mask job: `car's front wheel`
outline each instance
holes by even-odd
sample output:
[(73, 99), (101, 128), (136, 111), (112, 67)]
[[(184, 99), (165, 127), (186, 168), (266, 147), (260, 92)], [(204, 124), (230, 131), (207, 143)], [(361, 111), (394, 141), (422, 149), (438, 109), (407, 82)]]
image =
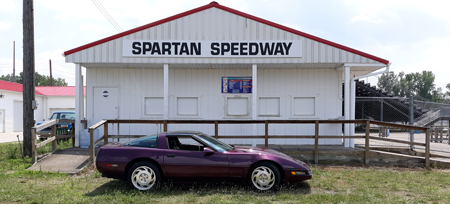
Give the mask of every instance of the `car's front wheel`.
[(161, 173), (158, 167), (157, 167), (153, 164), (149, 162), (139, 162), (133, 165), (128, 173), (128, 182), (135, 188), (141, 191), (145, 191), (149, 190), (158, 186), (161, 180)]
[(250, 182), (249, 182), (255, 190), (266, 191), (273, 190), (277, 190), (277, 189), (280, 184), (281, 177), (278, 168), (271, 163), (267, 162), (261, 162), (250, 169)]

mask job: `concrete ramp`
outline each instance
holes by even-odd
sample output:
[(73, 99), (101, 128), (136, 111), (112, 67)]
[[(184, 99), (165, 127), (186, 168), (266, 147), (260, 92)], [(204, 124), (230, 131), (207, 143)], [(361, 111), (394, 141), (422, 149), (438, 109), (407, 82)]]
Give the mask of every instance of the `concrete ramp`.
[(88, 149), (74, 148), (67, 148), (69, 149), (58, 150), (54, 152), (46, 157), (40, 160), (28, 169), (29, 170), (58, 172), (75, 174), (82, 170), (87, 163), (88, 165), (89, 159), (89, 154)]

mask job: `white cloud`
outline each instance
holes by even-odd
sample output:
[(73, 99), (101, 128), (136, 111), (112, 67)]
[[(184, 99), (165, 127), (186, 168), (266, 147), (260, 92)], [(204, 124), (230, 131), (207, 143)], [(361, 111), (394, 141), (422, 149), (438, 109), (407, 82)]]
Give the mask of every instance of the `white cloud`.
[(5, 21), (0, 21), (0, 30), (9, 30), (11, 27), (11, 23), (3, 22)]
[[(0, 3), (0, 12), (11, 12), (9, 13), (15, 12), (16, 8), (16, 7), (13, 1), (11, 0), (1, 0)], [(19, 2), (18, 0), (17, 2)]]
[(108, 28), (107, 28), (101, 24), (84, 23), (82, 24), (80, 24), (79, 27), (81, 30), (90, 31), (88, 32), (92, 34), (96, 33), (97, 34), (102, 33), (108, 30)]

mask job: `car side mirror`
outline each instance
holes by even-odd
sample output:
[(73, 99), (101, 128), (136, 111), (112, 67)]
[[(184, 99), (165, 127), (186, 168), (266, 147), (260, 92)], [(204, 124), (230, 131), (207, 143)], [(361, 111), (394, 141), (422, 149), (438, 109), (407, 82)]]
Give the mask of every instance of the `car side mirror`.
[(210, 156), (214, 154), (214, 151), (212, 150), (208, 147), (204, 147), (203, 152), (205, 153), (204, 156)]

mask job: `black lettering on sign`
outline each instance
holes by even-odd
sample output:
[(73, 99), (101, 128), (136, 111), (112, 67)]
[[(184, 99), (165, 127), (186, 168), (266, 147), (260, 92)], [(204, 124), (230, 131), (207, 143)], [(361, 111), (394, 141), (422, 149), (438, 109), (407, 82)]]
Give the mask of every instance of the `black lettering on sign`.
[(143, 50), (142, 54), (144, 54), (145, 56), (146, 52), (150, 52), (152, 48), (152, 46), (150, 42), (143, 42)]
[(228, 43), (221, 43), (221, 55), (224, 55), (225, 52), (229, 52), (230, 50), (230, 44)]
[(133, 42), (132, 45), (133, 50), (132, 51), (133, 54), (137, 55), (141, 54), (141, 43), (139, 42)]
[(153, 48), (151, 53), (153, 56), (156, 52), (158, 55), (161, 55), (161, 51), (160, 48), (159, 43), (155, 42), (154, 44), (153, 42)]
[(171, 55), (171, 44), (168, 42), (163, 42), (162, 45), (162, 54), (165, 55), (167, 51), (168, 56), (169, 55)]
[(248, 54), (247, 51), (248, 48), (247, 47), (248, 43), (240, 43), (240, 55), (247, 55)]
[(286, 55), (289, 55), (289, 51), (292, 44), (292, 42), (290, 42), (287, 46), (286, 43), (283, 43), (283, 46), (286, 52)]
[(256, 43), (249, 43), (249, 55), (257, 55), (258, 53), (258, 44)]
[(219, 55), (220, 53), (219, 43), (211, 43), (211, 55)]
[(191, 43), (191, 48), (190, 46), (191, 50), (191, 54), (194, 55), (201, 55), (201, 43), (195, 44), (197, 43)]
[(275, 55), (279, 54), (284, 55), (284, 51), (283, 47), (281, 43), (276, 43), (276, 45), (274, 55)]
[(275, 43), (272, 43), (270, 47), (269, 43), (265, 43), (263, 46), (263, 43), (259, 43), (261, 52), (261, 55), (266, 55), (266, 53), (269, 55), (273, 55), (274, 47)]
[(238, 48), (239, 44), (239, 43), (231, 43), (231, 55), (239, 55), (239, 51), (238, 53), (239, 47)]
[(181, 43), (180, 55), (183, 55), (185, 52), (186, 55), (190, 55), (189, 50), (187, 44), (188, 43)]
[(174, 55), (178, 55), (178, 46), (182, 43), (177, 42), (173, 42), (172, 44), (175, 48), (175, 52)]

